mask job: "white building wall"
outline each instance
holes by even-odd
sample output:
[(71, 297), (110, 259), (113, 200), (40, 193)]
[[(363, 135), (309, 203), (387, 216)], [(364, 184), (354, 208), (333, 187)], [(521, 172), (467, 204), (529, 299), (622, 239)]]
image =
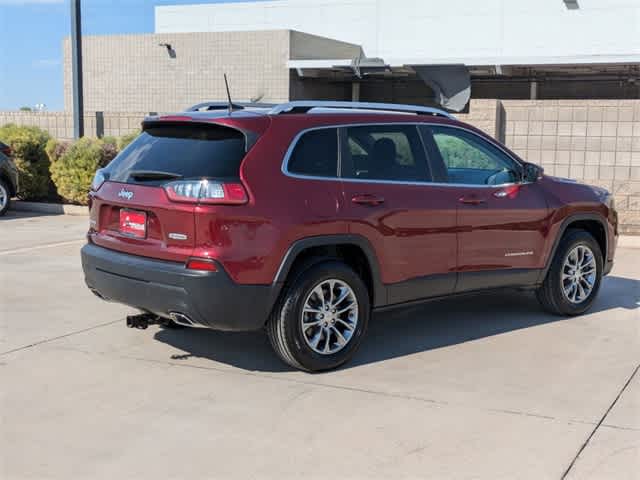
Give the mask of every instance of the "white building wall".
[(640, 62), (640, 0), (579, 0), (580, 10), (568, 10), (562, 0), (280, 0), (259, 2), (171, 6), (157, 6), (155, 12), (156, 33), (211, 31), (236, 31), (292, 29), (362, 45), (367, 57), (381, 57), (392, 65), (419, 63), (465, 63), (469, 65), (571, 63), (625, 63)]

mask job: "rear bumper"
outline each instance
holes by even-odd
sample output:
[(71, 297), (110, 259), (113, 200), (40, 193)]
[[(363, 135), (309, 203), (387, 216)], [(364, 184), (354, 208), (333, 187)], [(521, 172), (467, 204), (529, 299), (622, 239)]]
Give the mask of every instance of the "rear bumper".
[(124, 304), (169, 319), (172, 312), (185, 315), (198, 325), (218, 330), (235, 331), (259, 330), (265, 323), (275, 300), (276, 292), (270, 285), (240, 285), (233, 282), (220, 266), (217, 272), (188, 271), (183, 264), (151, 259), (121, 253), (91, 244), (86, 244), (81, 251), (82, 263), (87, 286), (98, 295), (106, 300)]

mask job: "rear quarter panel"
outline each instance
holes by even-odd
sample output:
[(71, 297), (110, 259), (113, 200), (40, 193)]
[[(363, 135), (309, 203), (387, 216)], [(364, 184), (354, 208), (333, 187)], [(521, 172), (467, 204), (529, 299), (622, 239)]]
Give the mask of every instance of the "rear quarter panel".
[[(292, 243), (303, 238), (315, 236), (347, 233), (347, 223), (339, 217), (342, 199), (342, 189), (340, 180), (333, 181), (295, 178), (284, 175), (281, 169), (283, 160), (290, 145), (301, 129), (299, 115), (290, 115), (274, 120), (248, 153), (241, 166), (240, 175), (249, 195), (249, 203), (241, 206), (196, 206), (196, 256), (210, 256), (219, 260), (233, 280), (241, 284), (269, 284), (273, 282), (282, 260)], [(315, 126), (312, 118), (304, 122), (304, 129)]]

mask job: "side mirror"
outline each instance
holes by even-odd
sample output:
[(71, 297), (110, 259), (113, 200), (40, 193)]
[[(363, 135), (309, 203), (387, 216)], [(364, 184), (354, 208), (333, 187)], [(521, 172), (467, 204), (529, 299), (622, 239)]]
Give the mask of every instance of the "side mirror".
[(544, 172), (543, 168), (535, 164), (529, 163), (525, 163), (523, 170), (523, 182), (528, 183), (534, 183), (541, 179)]

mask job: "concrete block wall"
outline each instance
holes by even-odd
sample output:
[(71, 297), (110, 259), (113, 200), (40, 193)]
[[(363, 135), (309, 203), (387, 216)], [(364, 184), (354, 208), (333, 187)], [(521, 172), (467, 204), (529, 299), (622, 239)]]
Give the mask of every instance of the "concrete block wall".
[(499, 140), (504, 142), (503, 134), (504, 128), (502, 124), (504, 119), (500, 100), (488, 99), (471, 99), (468, 113), (464, 114), (455, 114), (456, 118), (462, 121), (470, 124)]
[(49, 132), (52, 137), (63, 139), (71, 138), (73, 134), (72, 119), (71, 115), (64, 112), (33, 112), (11, 111), (0, 111), (0, 126), (7, 124), (14, 124), (22, 126), (35, 126), (40, 128)]
[[(55, 138), (66, 140), (73, 138), (73, 130), (72, 115), (65, 112), (30, 112), (0, 111), (0, 126), (10, 123), (27, 126), (35, 126), (47, 131)], [(139, 130), (142, 121), (149, 113), (135, 112), (105, 112), (103, 116), (104, 136), (119, 136)], [(86, 112), (84, 119), (85, 136), (92, 137), (97, 137), (97, 124), (95, 112)]]
[(601, 186), (614, 193), (624, 231), (640, 233), (640, 100), (503, 100), (502, 104), (505, 112), (505, 122), (506, 144), (525, 159), (543, 166), (547, 174), (575, 179), (587, 183)]

